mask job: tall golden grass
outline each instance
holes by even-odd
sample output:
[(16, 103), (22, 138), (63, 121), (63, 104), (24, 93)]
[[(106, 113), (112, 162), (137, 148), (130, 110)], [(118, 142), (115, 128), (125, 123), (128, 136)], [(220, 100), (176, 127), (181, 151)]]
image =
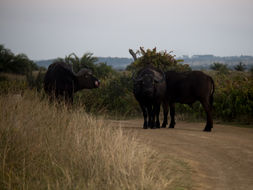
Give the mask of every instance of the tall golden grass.
[(78, 108), (74, 110), (62, 105), (49, 104), (47, 100), (42, 100), (35, 94), (26, 92), (22, 96), (9, 94), (0, 96), (0, 189), (46, 189), (59, 190), (72, 189), (104, 190), (125, 189), (167, 189), (169, 180), (167, 168), (162, 168), (162, 160), (159, 159), (157, 154), (148, 147), (140, 144), (132, 137), (123, 133), (122, 129), (110, 127), (105, 120), (97, 120), (84, 112), (82, 108)]

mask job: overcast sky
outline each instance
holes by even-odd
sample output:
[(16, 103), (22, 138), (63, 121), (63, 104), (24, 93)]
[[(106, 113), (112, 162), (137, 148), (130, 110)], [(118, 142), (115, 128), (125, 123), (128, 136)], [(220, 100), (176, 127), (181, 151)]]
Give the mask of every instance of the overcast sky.
[(136, 50), (141, 46), (148, 48), (152, 48), (156, 46), (158, 50), (173, 50), (176, 56), (200, 54), (213, 54), (219, 56), (253, 55), (253, 0), (0, 0), (0, 44), (4, 44), (6, 48), (10, 49), (15, 53), (23, 53), (27, 54), (29, 58), (36, 60), (63, 57), (73, 52), (80, 56), (87, 52), (92, 52), (96, 56), (131, 57), (127, 50), (130, 48)]

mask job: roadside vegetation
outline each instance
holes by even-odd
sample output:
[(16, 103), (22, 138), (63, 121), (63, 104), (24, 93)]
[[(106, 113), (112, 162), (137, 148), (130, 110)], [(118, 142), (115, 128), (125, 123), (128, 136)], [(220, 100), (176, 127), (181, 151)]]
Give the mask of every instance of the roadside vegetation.
[(170, 165), (167, 160), (161, 160), (158, 154), (145, 145), (138, 143), (133, 136), (124, 134), (122, 129), (110, 127), (106, 120), (101, 119), (97, 119), (88, 114), (80, 107), (70, 110), (65, 105), (49, 104), (46, 99), (42, 100), (40, 96), (32, 91), (25, 91), (24, 95), (14, 94), (6, 94), (0, 96), (0, 171), (0, 189), (58, 189), (62, 190), (67, 189), (86, 189), (90, 190), (101, 189), (109, 190), (118, 189), (167, 189), (176, 185), (176, 178), (170, 174), (171, 170)]

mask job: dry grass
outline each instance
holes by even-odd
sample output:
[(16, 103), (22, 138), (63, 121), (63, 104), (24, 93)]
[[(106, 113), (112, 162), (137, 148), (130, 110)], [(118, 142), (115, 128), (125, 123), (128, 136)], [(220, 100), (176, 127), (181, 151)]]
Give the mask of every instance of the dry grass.
[(164, 164), (157, 154), (149, 148), (136, 142), (134, 138), (124, 134), (120, 128), (114, 128), (107, 125), (105, 120), (97, 120), (85, 113), (82, 109), (70, 110), (63, 105), (49, 105), (47, 101), (42, 100), (36, 95), (32, 93), (26, 93), (22, 96), (8, 94), (0, 97), (0, 189), (51, 189), (55, 190), (74, 189), (108, 190), (121, 189), (168, 189), (169, 176)]
[(25, 75), (18, 74), (6, 73), (0, 73), (0, 77), (4, 77), (9, 80), (12, 81), (16, 81), (17, 80), (18, 81), (25, 80)]

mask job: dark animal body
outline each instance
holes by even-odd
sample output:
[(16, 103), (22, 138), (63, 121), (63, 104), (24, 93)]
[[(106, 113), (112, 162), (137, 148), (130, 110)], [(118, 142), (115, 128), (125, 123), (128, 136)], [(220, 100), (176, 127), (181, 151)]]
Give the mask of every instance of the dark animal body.
[(44, 88), (45, 92), (49, 95), (51, 99), (54, 98), (59, 99), (64, 98), (66, 102), (74, 103), (73, 102), (73, 94), (78, 91), (83, 89), (87, 89), (98, 88), (99, 86), (99, 80), (92, 75), (89, 69), (81, 69), (77, 74), (72, 71), (72, 67), (63, 62), (57, 62), (50, 65), (44, 79)]
[(162, 127), (166, 127), (168, 111), (168, 105), (170, 108), (170, 112), (171, 120), (169, 128), (174, 128), (175, 124), (175, 103), (189, 104), (190, 105), (196, 101), (200, 101), (206, 113), (207, 121), (205, 126), (204, 131), (211, 131), (213, 125), (212, 112), (213, 104), (214, 84), (213, 79), (209, 76), (200, 71), (195, 71), (180, 73), (172, 71), (165, 72), (166, 78), (167, 89), (166, 96), (166, 101), (163, 102), (164, 114), (164, 120), (165, 126), (163, 125)]
[(164, 101), (166, 92), (166, 83), (164, 73), (159, 70), (154, 68), (155, 67), (148, 66), (138, 71), (137, 76), (133, 79), (134, 83), (134, 87), (133, 92), (137, 101), (138, 101), (143, 113), (144, 121), (143, 128), (146, 129), (149, 127), (152, 128), (160, 128), (159, 115), (161, 102)]

